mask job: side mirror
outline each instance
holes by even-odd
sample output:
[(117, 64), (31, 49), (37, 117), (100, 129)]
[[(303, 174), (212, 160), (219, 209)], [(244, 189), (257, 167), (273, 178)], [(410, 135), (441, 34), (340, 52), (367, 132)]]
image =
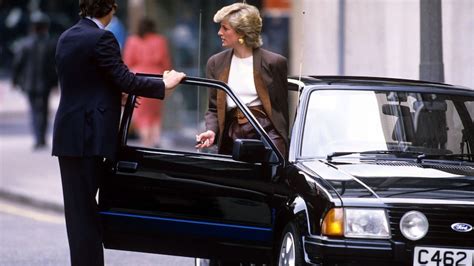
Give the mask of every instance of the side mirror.
[(233, 152), (232, 156), (234, 160), (238, 161), (242, 161), (252, 163), (263, 163), (268, 162), (271, 155), (272, 150), (264, 145), (262, 141), (254, 139), (235, 139), (233, 146)]

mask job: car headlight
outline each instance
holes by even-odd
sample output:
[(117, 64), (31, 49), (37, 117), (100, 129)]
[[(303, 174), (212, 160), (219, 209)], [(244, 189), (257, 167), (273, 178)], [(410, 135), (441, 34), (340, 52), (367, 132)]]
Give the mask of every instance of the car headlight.
[(389, 229), (387, 216), (385, 210), (381, 209), (365, 209), (347, 208), (344, 210), (345, 218), (345, 231), (344, 235), (347, 237), (362, 238), (390, 238), (390, 233)]
[(368, 238), (387, 239), (391, 237), (389, 228), (387, 215), (385, 210), (381, 209), (346, 208), (335, 208), (330, 210), (323, 220), (322, 229), (322, 234), (328, 236), (344, 236), (350, 238)]
[(418, 240), (424, 237), (428, 231), (429, 227), (428, 221), (426, 217), (423, 213), (416, 211), (410, 211), (403, 215), (400, 221), (400, 229), (402, 234), (408, 239), (414, 241)]

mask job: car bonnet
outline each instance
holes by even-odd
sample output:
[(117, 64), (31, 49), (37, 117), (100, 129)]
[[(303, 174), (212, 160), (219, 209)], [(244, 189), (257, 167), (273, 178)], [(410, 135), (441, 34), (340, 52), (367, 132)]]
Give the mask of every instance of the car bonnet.
[(368, 163), (364, 162), (354, 163), (328, 163), (324, 161), (312, 161), (302, 163), (319, 177), (329, 183), (339, 195), (343, 201), (353, 200), (376, 199), (386, 203), (391, 202), (424, 202), (431, 203), (448, 201), (452, 203), (469, 204), (474, 204), (474, 168), (470, 166), (456, 165), (425, 165), (407, 162), (374, 162)]

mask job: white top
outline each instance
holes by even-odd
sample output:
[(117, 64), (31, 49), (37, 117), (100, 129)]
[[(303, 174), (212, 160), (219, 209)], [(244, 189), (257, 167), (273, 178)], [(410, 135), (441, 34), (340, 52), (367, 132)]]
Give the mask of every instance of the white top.
[[(228, 81), (228, 85), (234, 90), (239, 98), (248, 106), (252, 106), (263, 105), (258, 97), (255, 85), (253, 73), (253, 56), (245, 58), (239, 58), (233, 55), (231, 63)], [(227, 95), (227, 110), (233, 109), (236, 105), (232, 99)]]

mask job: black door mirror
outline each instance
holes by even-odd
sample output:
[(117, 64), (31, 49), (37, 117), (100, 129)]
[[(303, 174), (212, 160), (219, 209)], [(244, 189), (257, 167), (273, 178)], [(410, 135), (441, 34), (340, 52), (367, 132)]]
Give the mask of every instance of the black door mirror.
[(270, 148), (265, 147), (262, 141), (254, 139), (235, 139), (233, 146), (233, 159), (238, 161), (242, 161), (252, 163), (263, 163), (268, 162), (272, 151)]

